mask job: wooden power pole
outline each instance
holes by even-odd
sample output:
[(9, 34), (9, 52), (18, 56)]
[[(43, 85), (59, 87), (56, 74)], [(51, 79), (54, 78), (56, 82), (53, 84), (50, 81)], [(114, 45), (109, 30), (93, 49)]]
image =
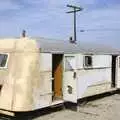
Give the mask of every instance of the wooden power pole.
[(75, 44), (77, 40), (76, 35), (76, 12), (82, 11), (83, 9), (83, 8), (76, 6), (71, 5), (67, 5), (67, 7), (74, 9), (71, 11), (66, 12), (69, 13), (74, 13), (74, 42)]

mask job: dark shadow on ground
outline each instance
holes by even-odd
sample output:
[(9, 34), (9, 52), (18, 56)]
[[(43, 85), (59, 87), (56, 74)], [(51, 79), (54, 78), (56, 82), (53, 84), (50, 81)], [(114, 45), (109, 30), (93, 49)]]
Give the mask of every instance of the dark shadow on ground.
[(76, 105), (76, 103), (71, 103), (69, 102), (65, 103), (65, 108), (68, 109), (75, 111), (78, 111), (79, 107), (82, 106), (86, 105), (89, 101), (92, 101), (104, 98), (105, 97), (111, 96), (116, 94), (120, 94), (120, 88), (119, 90), (115, 90), (108, 92), (103, 93), (101, 94), (95, 95), (88, 97), (83, 98), (78, 100)]

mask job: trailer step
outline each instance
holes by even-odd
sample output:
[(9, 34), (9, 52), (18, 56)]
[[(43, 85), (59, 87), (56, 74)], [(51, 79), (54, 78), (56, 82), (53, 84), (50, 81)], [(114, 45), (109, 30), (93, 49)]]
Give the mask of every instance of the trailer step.
[(62, 100), (56, 100), (52, 102), (51, 106), (52, 108), (62, 106), (64, 105), (64, 101)]

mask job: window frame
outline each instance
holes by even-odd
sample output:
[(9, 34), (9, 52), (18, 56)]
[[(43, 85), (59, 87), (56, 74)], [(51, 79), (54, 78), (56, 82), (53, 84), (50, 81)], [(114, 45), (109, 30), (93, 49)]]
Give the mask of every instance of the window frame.
[[(84, 62), (83, 60), (84, 64), (83, 63), (84, 68), (87, 68), (85, 69), (89, 68), (88, 69), (94, 67), (93, 66), (93, 59), (92, 55), (84, 55)], [(91, 57), (91, 62), (92, 60), (91, 65), (87, 66), (89, 65), (86, 65), (86, 57)]]
[(0, 70), (3, 69), (7, 69), (8, 67), (9, 54), (10, 53), (2, 53), (4, 52), (0, 53), (0, 55), (7, 55), (7, 59), (4, 67), (1, 67), (0, 65)]
[(119, 65), (119, 69), (120, 67), (120, 57), (119, 57), (118, 61)]
[(74, 71), (75, 69), (75, 67), (74, 69), (72, 65), (70, 65), (71, 69), (68, 69), (66, 66), (66, 58), (70, 58), (75, 59), (75, 56), (69, 55), (71, 56), (65, 56), (64, 61), (65, 62), (64, 67), (65, 72), (70, 71)]

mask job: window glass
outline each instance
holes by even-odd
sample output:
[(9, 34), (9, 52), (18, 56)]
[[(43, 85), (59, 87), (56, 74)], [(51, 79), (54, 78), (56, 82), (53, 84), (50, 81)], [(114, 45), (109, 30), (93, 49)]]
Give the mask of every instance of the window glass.
[(85, 67), (91, 67), (92, 65), (92, 56), (85, 56)]
[(0, 67), (5, 67), (6, 65), (7, 60), (8, 56), (7, 54), (0, 54)]
[(75, 69), (75, 57), (73, 56), (66, 56), (65, 59), (65, 70), (67, 71), (71, 71)]

